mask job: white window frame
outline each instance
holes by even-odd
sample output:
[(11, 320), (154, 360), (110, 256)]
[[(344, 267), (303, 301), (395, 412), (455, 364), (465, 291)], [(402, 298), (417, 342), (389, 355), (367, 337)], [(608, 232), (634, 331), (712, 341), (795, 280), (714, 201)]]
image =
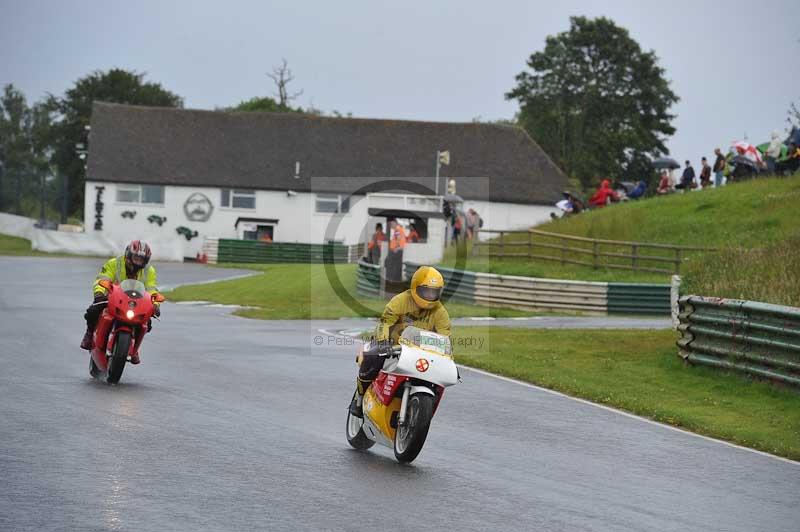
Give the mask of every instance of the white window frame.
[[(251, 211), (256, 210), (256, 190), (224, 188), (220, 190), (220, 207), (228, 209), (244, 210)], [(233, 206), (235, 198), (252, 198), (253, 202), (253, 207), (237, 207)], [(228, 203), (227, 205), (222, 201), (223, 195), (226, 190), (228, 191)]]
[[(148, 205), (163, 206), (165, 202), (164, 201), (165, 191), (163, 185), (140, 185), (120, 184), (116, 186), (115, 199), (116, 203), (130, 205)], [(143, 202), (143, 186), (161, 187), (162, 191), (162, 202)], [(119, 199), (119, 193), (123, 191), (126, 192), (135, 192), (138, 198), (134, 201), (127, 201)]]
[[(325, 194), (317, 193), (315, 199), (315, 214), (334, 215), (334, 214), (341, 215), (348, 214), (350, 208), (349, 201), (348, 203), (346, 211), (342, 211), (342, 205), (344, 200), (348, 198), (348, 195), (336, 194)], [(336, 207), (335, 211), (322, 211), (318, 209), (319, 202), (327, 203), (331, 204), (335, 203)]]

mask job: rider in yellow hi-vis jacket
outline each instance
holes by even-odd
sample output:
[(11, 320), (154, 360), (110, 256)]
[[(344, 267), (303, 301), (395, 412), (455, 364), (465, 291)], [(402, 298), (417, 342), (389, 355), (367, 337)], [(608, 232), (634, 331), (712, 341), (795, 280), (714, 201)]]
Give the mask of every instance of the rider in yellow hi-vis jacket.
[[(94, 301), (87, 310), (84, 317), (87, 323), (87, 329), (81, 344), (81, 348), (89, 350), (93, 348), (93, 331), (100, 316), (107, 303), (107, 291), (99, 282), (103, 280), (108, 280), (115, 284), (127, 279), (135, 279), (141, 281), (150, 295), (158, 293), (156, 269), (152, 266), (148, 266), (151, 255), (149, 244), (135, 239), (127, 245), (123, 256), (114, 257), (106, 261), (96, 278), (93, 288)], [(154, 302), (156, 306), (156, 316), (160, 315), (160, 309), (158, 303)], [(138, 356), (130, 358), (132, 363), (138, 363)]]
[(434, 267), (422, 266), (413, 275), (410, 288), (392, 298), (386, 306), (376, 328), (372, 350), (361, 352), (357, 385), (357, 390), (349, 407), (352, 415), (362, 417), (362, 403), (364, 394), (383, 366), (385, 351), (388, 347), (396, 344), (405, 327), (412, 325), (421, 329), (437, 333), (449, 337), (451, 333), (451, 322), (448, 312), (440, 301), (444, 283), (443, 277)]

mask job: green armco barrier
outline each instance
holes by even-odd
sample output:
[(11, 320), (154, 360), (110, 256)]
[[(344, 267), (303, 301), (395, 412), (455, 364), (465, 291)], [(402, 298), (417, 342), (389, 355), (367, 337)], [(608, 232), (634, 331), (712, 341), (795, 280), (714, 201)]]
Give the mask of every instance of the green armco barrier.
[(695, 296), (680, 297), (679, 329), (681, 336), (677, 343), (680, 349), (680, 356), (689, 363), (706, 365), (752, 375), (800, 387), (800, 308), (746, 301)]
[(356, 285), (358, 294), (363, 296), (372, 297), (379, 297), (380, 293), (380, 266), (362, 261), (359, 261), (357, 268)]
[(328, 261), (336, 263), (346, 263), (348, 259), (348, 248), (341, 244), (311, 244), (266, 242), (247, 240), (219, 239), (218, 248), (218, 262), (223, 263), (320, 263)]
[(608, 306), (608, 313), (643, 314), (655, 314), (662, 315), (670, 313), (670, 284), (646, 284), (609, 282), (607, 290)]
[[(670, 315), (670, 284), (658, 284), (613, 283), (534, 278), (455, 270), (449, 268), (437, 267), (446, 279), (445, 295), (456, 301), (471, 303), (487, 306), (536, 311), (578, 312), (586, 314), (603, 315), (610, 313), (661, 315)], [(405, 262), (406, 276), (410, 277), (420, 264)]]

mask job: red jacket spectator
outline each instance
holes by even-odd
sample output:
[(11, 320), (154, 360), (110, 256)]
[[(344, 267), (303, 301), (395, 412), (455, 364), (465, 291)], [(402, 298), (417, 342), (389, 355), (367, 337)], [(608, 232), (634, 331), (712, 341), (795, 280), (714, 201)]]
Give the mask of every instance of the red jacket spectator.
[(589, 200), (589, 205), (596, 207), (604, 207), (611, 201), (619, 201), (619, 197), (617, 193), (611, 189), (611, 185), (610, 180), (604, 179), (601, 183), (600, 187), (596, 192)]

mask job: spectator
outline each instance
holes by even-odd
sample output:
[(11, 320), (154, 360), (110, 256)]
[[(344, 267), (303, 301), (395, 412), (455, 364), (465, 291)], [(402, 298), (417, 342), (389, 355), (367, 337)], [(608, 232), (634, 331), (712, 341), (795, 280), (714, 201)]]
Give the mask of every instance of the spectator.
[(409, 233), (406, 240), (410, 243), (414, 243), (419, 242), (421, 238), (415, 224), (411, 222), (409, 230)]
[(382, 224), (378, 222), (375, 227), (375, 231), (368, 244), (367, 261), (373, 264), (379, 264), (381, 256), (381, 245), (386, 239)]
[(685, 163), (686, 167), (682, 175), (681, 181), (675, 188), (677, 189), (688, 190), (696, 187), (695, 178), (695, 173), (693, 168), (689, 160), (686, 160)]
[(479, 228), (479, 223), (480, 217), (474, 209), (470, 208), (466, 215), (466, 238), (470, 240), (474, 238), (475, 229)]
[(700, 183), (703, 188), (707, 188), (711, 183), (711, 168), (708, 164), (706, 157), (701, 158), (702, 167), (700, 177)]
[(767, 170), (772, 173), (774, 173), (776, 169), (776, 162), (780, 157), (783, 144), (778, 131), (773, 131), (770, 142), (766, 151), (766, 160)]
[(661, 176), (658, 187), (656, 191), (657, 195), (664, 195), (672, 193), (672, 183), (670, 177), (669, 172), (665, 170), (666, 171), (662, 171)]
[(726, 159), (719, 148), (715, 148), (714, 152), (716, 156), (716, 159), (713, 167), (714, 177), (714, 187), (716, 188), (722, 186), (723, 182), (723, 175), (727, 165)]
[(607, 179), (603, 179), (599, 188), (589, 200), (589, 205), (596, 207), (601, 208), (614, 201), (619, 201), (619, 197), (617, 193), (611, 189), (611, 182)]
[(800, 166), (800, 147), (799, 147), (793, 143), (789, 143), (787, 152), (785, 157), (777, 162), (776, 166), (776, 170), (779, 174), (783, 174), (787, 172), (796, 172)]
[(646, 181), (640, 180), (637, 184), (631, 191), (627, 196), (631, 199), (638, 199), (644, 196), (646, 191), (647, 187)]
[(453, 221), (452, 226), (452, 243), (457, 244), (460, 237), (461, 237), (462, 231), (464, 224), (463, 215), (457, 211), (454, 211)]
[(568, 191), (564, 191), (562, 194), (565, 200), (567, 200), (566, 208), (564, 210), (564, 216), (581, 213), (584, 209), (585, 211), (585, 206), (581, 200), (572, 194)]
[(406, 236), (403, 227), (394, 219), (390, 219), (389, 224), (389, 252), (385, 261), (386, 273), (386, 279), (392, 281), (402, 281), (403, 257), (403, 252), (406, 245)]

